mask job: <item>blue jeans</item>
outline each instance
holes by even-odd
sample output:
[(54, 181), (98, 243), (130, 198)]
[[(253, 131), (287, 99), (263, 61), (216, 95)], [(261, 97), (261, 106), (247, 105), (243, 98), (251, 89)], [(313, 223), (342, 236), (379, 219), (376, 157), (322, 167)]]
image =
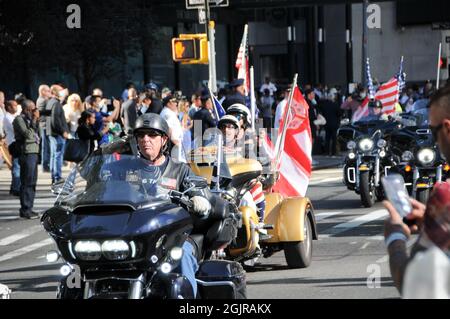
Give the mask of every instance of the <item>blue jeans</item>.
[(196, 296), (197, 292), (197, 283), (195, 277), (195, 275), (199, 268), (197, 260), (193, 253), (194, 248), (190, 242), (186, 241), (183, 245), (182, 250), (183, 248), (183, 254), (180, 265), (180, 273), (187, 278), (193, 288), (194, 296)]
[(52, 183), (59, 181), (62, 177), (62, 173), (63, 157), (65, 145), (65, 139), (61, 136), (49, 136), (50, 144), (50, 168), (52, 180)]
[(11, 192), (20, 192), (21, 183), (20, 176), (20, 162), (19, 158), (13, 158), (11, 173), (12, 178), (11, 185), (11, 189), (10, 187)]
[(41, 127), (40, 129), (41, 139), (41, 155), (43, 170), (46, 171), (50, 171), (50, 146), (49, 137), (46, 133), (46, 129)]

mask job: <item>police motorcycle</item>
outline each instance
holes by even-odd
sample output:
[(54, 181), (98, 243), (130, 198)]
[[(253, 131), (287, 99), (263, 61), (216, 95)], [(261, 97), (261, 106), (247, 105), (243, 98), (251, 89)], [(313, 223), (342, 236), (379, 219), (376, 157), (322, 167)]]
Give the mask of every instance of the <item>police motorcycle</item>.
[[(284, 198), (281, 194), (269, 191), (265, 186), (266, 206), (265, 217), (263, 225), (269, 235), (267, 239), (261, 240), (259, 228), (261, 224), (255, 206), (246, 201), (246, 205), (240, 205), (248, 192), (259, 180), (266, 186), (273, 182), (274, 177), (269, 174), (264, 176), (262, 165), (258, 160), (244, 157), (240, 154), (233, 151), (224, 150), (222, 141), (223, 137), (220, 131), (216, 130), (211, 136), (209, 145), (192, 151), (191, 156), (191, 168), (196, 175), (205, 177), (210, 185), (212, 191), (230, 202), (240, 213), (242, 217), (242, 226), (238, 231), (235, 241), (224, 250), (221, 257), (231, 260), (238, 261), (248, 266), (253, 266), (256, 260), (261, 257), (268, 258), (277, 252), (284, 251), (286, 262), (290, 268), (304, 268), (310, 265), (312, 258), (312, 241), (318, 237), (313, 207), (309, 199), (300, 197)], [(219, 175), (219, 179), (212, 177)]]
[[(226, 247), (236, 236), (238, 223), (227, 202), (215, 196), (210, 197), (212, 209), (206, 219), (189, 214), (191, 204), (185, 193), (208, 188), (205, 180), (198, 177), (186, 178), (186, 192), (170, 191), (157, 185), (156, 181), (162, 177), (158, 167), (148, 165), (146, 160), (138, 156), (134, 138), (129, 140), (121, 139), (97, 151), (74, 168), (64, 184), (55, 185), (54, 192), (59, 194), (55, 206), (44, 213), (41, 222), (47, 232), (57, 245), (58, 250), (47, 253), (47, 260), (55, 262), (62, 257), (64, 264), (60, 270), (64, 277), (58, 287), (57, 298), (65, 299), (194, 299), (191, 283), (176, 271), (183, 254), (182, 245), (187, 239), (193, 244), (199, 267), (196, 277), (198, 288), (197, 298), (208, 299), (227, 299), (246, 298), (245, 272), (239, 263), (225, 260), (213, 260), (206, 258), (212, 251)], [(144, 168), (145, 174), (136, 171), (136, 167)]]
[(391, 153), (390, 138), (392, 132), (402, 126), (395, 120), (391, 119), (387, 121), (370, 117), (366, 117), (356, 122), (342, 126), (338, 131), (338, 137), (342, 143), (346, 143), (348, 153), (345, 159), (343, 174), (343, 180), (348, 189), (354, 191), (360, 195), (361, 201), (365, 207), (372, 207), (377, 200), (383, 200), (384, 194), (381, 179), (383, 175), (387, 175), (389, 171), (396, 163)]
[(450, 167), (442, 156), (438, 147), (434, 140), (428, 125), (428, 108), (423, 108), (412, 112), (401, 114), (402, 120), (404, 127), (396, 132), (392, 134), (392, 149), (399, 159), (399, 164), (391, 170), (402, 175), (405, 181), (405, 185), (409, 192), (410, 196), (423, 203), (427, 202), (431, 190), (436, 182), (444, 181), (450, 177)]

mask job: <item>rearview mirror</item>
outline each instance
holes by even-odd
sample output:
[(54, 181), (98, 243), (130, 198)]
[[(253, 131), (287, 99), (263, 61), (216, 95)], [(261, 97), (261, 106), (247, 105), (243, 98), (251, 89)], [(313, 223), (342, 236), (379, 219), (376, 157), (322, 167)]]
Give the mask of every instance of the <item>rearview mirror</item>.
[(350, 122), (350, 121), (347, 117), (346, 119), (342, 119), (340, 123), (341, 126), (344, 126), (349, 124)]
[(185, 186), (189, 187), (187, 188), (191, 188), (193, 187), (197, 189), (204, 189), (208, 187), (208, 184), (206, 179), (202, 177), (198, 176), (188, 176), (185, 180)]

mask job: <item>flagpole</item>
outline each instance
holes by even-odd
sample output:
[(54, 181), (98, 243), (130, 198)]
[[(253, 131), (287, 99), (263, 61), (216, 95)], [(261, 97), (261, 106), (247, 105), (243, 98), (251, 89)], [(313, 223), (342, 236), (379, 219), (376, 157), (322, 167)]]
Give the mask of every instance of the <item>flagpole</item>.
[(442, 44), (440, 41), (439, 46), (438, 60), (437, 67), (437, 75), (436, 86), (436, 90), (440, 89), (439, 88), (440, 76), (440, 68), (441, 56), (441, 52)]
[(250, 91), (251, 109), (252, 127), (252, 131), (255, 132), (255, 128), (256, 112), (256, 100), (255, 93), (254, 74), (254, 70), (253, 65), (250, 69), (250, 87), (251, 93)]
[(284, 149), (285, 137), (287, 131), (288, 125), (288, 118), (291, 114), (291, 106), (294, 94), (294, 90), (297, 85), (298, 74), (296, 73), (292, 84), (290, 93), (289, 98), (287, 103), (287, 107), (284, 113), (283, 120), (283, 129), (281, 135), (279, 133), (277, 140), (275, 148), (276, 158), (276, 169), (277, 169), (280, 162), (283, 149)]

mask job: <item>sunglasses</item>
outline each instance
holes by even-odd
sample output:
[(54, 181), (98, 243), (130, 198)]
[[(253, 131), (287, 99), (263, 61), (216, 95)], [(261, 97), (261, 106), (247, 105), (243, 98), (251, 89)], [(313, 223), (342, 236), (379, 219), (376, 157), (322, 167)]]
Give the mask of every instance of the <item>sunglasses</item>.
[(136, 133), (136, 137), (141, 139), (147, 137), (145, 136), (152, 137), (162, 136), (159, 132), (153, 131), (146, 131), (144, 132), (140, 132)]
[(437, 141), (437, 137), (438, 133), (443, 127), (443, 123), (439, 124), (441, 125), (435, 126), (431, 126), (431, 125), (429, 126), (432, 133), (433, 138), (436, 143)]

